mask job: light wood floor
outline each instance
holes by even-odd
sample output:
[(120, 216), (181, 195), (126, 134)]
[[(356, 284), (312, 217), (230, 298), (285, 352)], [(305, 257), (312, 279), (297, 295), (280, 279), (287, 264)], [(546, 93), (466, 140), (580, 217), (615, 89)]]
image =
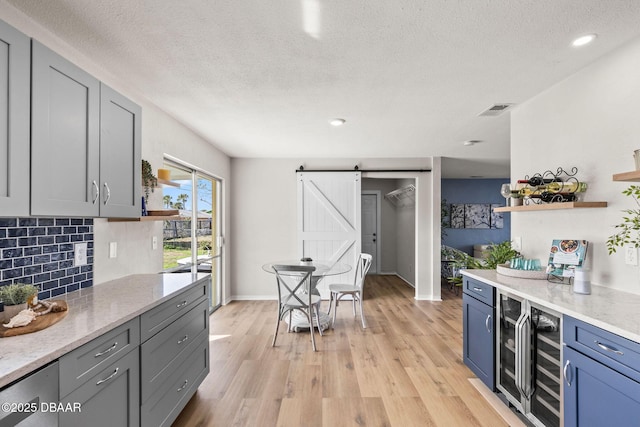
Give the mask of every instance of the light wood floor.
[(339, 307), (335, 329), (326, 331), (323, 337), (316, 336), (319, 352), (312, 351), (308, 332), (286, 333), (286, 323), (281, 326), (276, 348), (271, 347), (277, 307), (275, 301), (252, 301), (232, 302), (211, 315), (211, 372), (173, 426), (398, 426), (506, 426), (505, 422), (467, 379), (475, 377), (462, 362), (462, 318), (461, 299), (443, 287), (443, 302), (414, 301), (414, 290), (396, 276), (367, 276), (365, 292), (365, 310), (369, 328), (363, 331), (359, 319), (354, 319), (349, 301)]

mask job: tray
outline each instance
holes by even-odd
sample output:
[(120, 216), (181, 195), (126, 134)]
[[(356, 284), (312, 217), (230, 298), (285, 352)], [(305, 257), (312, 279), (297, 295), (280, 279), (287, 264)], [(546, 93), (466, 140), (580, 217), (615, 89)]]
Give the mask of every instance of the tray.
[(55, 302), (66, 310), (58, 312), (53, 312), (37, 317), (30, 323), (28, 325), (14, 328), (5, 328), (0, 321), (0, 338), (10, 337), (20, 335), (36, 332), (49, 327), (63, 319), (68, 313), (68, 307), (65, 300), (46, 300), (49, 302)]
[(503, 275), (513, 277), (526, 279), (543, 280), (547, 280), (548, 274), (543, 270), (523, 270), (513, 269), (509, 268), (506, 264), (498, 264), (496, 268), (497, 273)]

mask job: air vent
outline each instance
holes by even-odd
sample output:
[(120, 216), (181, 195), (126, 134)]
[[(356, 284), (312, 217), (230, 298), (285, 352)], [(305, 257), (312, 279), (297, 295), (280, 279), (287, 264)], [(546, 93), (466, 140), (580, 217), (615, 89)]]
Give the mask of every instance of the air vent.
[(513, 104), (507, 103), (503, 103), (501, 104), (496, 104), (490, 107), (486, 110), (479, 114), (479, 116), (483, 116), (492, 117), (497, 116), (501, 114), (510, 108)]

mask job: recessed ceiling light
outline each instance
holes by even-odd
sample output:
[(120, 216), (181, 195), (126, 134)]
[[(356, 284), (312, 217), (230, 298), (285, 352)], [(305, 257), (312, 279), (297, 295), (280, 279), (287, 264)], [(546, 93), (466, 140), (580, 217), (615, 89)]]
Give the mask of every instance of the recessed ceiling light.
[(342, 126), (346, 121), (346, 120), (341, 118), (334, 118), (336, 119), (332, 119), (328, 122), (333, 126), (337, 126), (335, 127)]
[(577, 47), (583, 46), (588, 44), (592, 42), (598, 36), (595, 34), (586, 34), (588, 35), (584, 35), (577, 38), (572, 42), (572, 46)]

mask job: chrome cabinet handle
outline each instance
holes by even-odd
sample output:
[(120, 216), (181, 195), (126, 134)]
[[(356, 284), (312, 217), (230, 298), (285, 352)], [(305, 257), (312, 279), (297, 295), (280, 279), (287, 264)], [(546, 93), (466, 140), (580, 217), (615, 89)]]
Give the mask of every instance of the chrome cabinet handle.
[(181, 344), (189, 339), (189, 336), (187, 335), (186, 334), (183, 338), (177, 341), (177, 344)]
[(108, 205), (107, 204), (110, 199), (110, 189), (107, 182), (105, 182), (103, 186), (104, 186), (106, 192), (106, 196), (104, 201), (104, 205)]
[(185, 306), (186, 304), (187, 306), (187, 302), (186, 300), (176, 305), (176, 308), (180, 308)]
[(622, 356), (625, 354), (621, 351), (620, 351), (613, 347), (603, 344), (596, 340), (594, 340), (594, 342), (597, 346), (606, 351), (611, 352), (618, 355)]
[(119, 367), (116, 367), (115, 371), (109, 376), (108, 377), (97, 382), (96, 385), (99, 385), (111, 379), (115, 376), (116, 376), (119, 370)]
[(566, 383), (569, 388), (571, 386), (571, 382), (569, 378), (569, 373), (568, 375), (570, 368), (570, 360), (567, 360), (563, 369), (563, 376)]
[(488, 332), (491, 333), (492, 330), (491, 325), (492, 316), (493, 315), (489, 314), (486, 319), (485, 321), (485, 325)]
[(115, 343), (109, 348), (108, 349), (98, 353), (96, 353), (94, 357), (99, 357), (104, 355), (110, 352), (116, 348), (118, 344), (117, 342), (113, 342)]
[(481, 292), (484, 290), (481, 288), (477, 287), (473, 287), (473, 290), (477, 292)]
[(96, 181), (94, 179), (92, 182), (92, 186), (93, 186), (95, 190), (95, 194), (94, 198), (92, 202), (94, 204), (96, 204), (100, 194), (99, 187)]
[(183, 384), (180, 388), (177, 389), (177, 392), (180, 392), (185, 389), (188, 383), (188, 380), (185, 380)]

